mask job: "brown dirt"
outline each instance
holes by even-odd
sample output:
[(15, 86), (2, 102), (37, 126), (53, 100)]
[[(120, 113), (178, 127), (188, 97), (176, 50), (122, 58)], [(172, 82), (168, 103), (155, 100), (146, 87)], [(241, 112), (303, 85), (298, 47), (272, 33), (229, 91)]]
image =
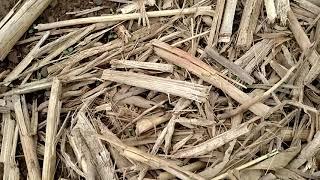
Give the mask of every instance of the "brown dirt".
[(1, 0), (0, 3), (0, 19), (2, 19), (10, 10), (18, 0)]
[[(78, 11), (80, 10), (89, 9), (98, 6), (106, 6), (107, 8), (91, 14), (88, 14), (88, 16), (104, 14), (108, 14), (113, 11), (114, 7), (115, 6), (111, 7), (111, 4), (116, 4), (108, 2), (110, 1), (96, 0), (89, 1), (85, 0), (52, 0), (52, 2), (49, 6), (38, 19), (36, 22), (51, 22), (60, 20), (64, 20), (72, 18), (75, 18), (71, 16), (73, 15), (66, 15), (66, 12)], [(0, 3), (0, 19), (2, 19), (18, 1), (19, 0), (1, 0)]]
[(115, 8), (110, 6), (110, 4), (116, 4), (114, 3), (110, 3), (109, 1), (97, 0), (93, 0), (89, 1), (85, 0), (53, 0), (53, 1), (50, 5), (38, 19), (37, 22), (54, 22), (54, 21), (70, 19), (75, 18), (74, 16), (70, 15), (66, 15), (67, 12), (71, 12), (76, 11), (88, 9), (95, 7), (99, 5), (102, 6), (106, 6), (107, 8), (100, 11), (89, 14), (87, 16), (99, 15), (104, 14), (108, 14), (113, 10), (110, 10)]
[[(42, 14), (33, 24), (52, 22), (76, 18), (72, 15), (68, 15), (65, 13), (76, 11), (88, 9), (98, 6), (103, 6), (108, 7), (99, 11), (91, 13), (82, 17), (91, 16), (95, 16), (103, 14), (109, 14), (114, 12), (116, 2), (115, 4), (109, 1), (99, 0), (89, 0), (91, 1), (83, 0), (53, 0), (49, 6)], [(7, 57), (5, 61), (0, 62), (0, 72), (8, 68), (10, 69), (16, 66), (17, 63), (22, 59), (20, 58), (25, 56), (29, 51), (29, 47), (21, 46), (15, 46), (12, 50)], [(0, 20), (2, 19), (19, 0), (0, 0)], [(24, 39), (33, 35), (26, 33), (21, 39)]]

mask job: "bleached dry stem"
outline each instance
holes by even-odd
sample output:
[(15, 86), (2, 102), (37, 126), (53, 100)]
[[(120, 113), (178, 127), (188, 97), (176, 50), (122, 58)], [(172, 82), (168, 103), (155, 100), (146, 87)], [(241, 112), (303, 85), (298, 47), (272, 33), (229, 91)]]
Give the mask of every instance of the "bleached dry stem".
[(135, 61), (127, 60), (113, 60), (109, 63), (115, 68), (125, 68), (123, 69), (132, 68), (138, 68), (142, 69), (159, 71), (164, 72), (173, 72), (173, 65), (169, 64), (158, 63), (146, 62)]
[(208, 87), (193, 83), (165, 78), (163, 78), (152, 76), (135, 73), (129, 72), (114, 71), (110, 70), (105, 70), (102, 75), (102, 79), (116, 82), (147, 89), (161, 92), (178, 96), (197, 101), (202, 102), (206, 101), (208, 94)]
[(275, 4), (274, 0), (264, 0), (264, 4), (266, 9), (268, 22), (270, 23), (274, 23), (275, 20), (277, 16), (276, 11)]
[(233, 24), (235, 13), (236, 8), (238, 0), (227, 0), (225, 10), (221, 27), (219, 36), (219, 42), (224, 42), (226, 43), (230, 42), (231, 36), (232, 34)]
[(255, 117), (249, 121), (238, 126), (237, 128), (231, 129), (227, 131), (204, 142), (190, 148), (184, 149), (180, 151), (177, 152), (174, 156), (174, 157), (179, 158), (188, 158), (197, 157), (208, 153), (215, 149), (220, 147), (225, 144), (237, 138), (242, 135), (246, 134), (250, 131), (249, 124), (250, 123), (259, 119), (261, 119), (259, 117)]
[(0, 61), (2, 61), (7, 55), (15, 44), (23, 35), (43, 11), (49, 5), (52, 0), (29, 0), (24, 3), (16, 13), (1, 27), (0, 32)]
[(12, 98), (14, 109), (16, 115), (16, 119), (19, 125), (20, 138), (21, 140), (24, 155), (27, 166), (28, 173), (28, 177), (31, 179), (37, 180), (41, 180), (41, 173), (39, 164), (36, 151), (36, 144), (33, 137), (29, 135), (30, 129), (29, 131), (29, 127), (26, 125), (31, 123), (30, 122), (26, 122), (26, 118), (24, 116), (21, 104), (21, 100), (20, 96), (16, 95), (15, 94)]
[(45, 147), (44, 158), (43, 167), (42, 180), (50, 180), (54, 178), (56, 162), (56, 137), (60, 116), (60, 111), (61, 103), (60, 98), (62, 86), (60, 81), (56, 78), (54, 79), (53, 79), (50, 96), (48, 110), (46, 128), (46, 134)]
[[(39, 24), (39, 25), (35, 27), (40, 31), (68, 26), (78, 25), (83, 24), (88, 24), (102, 22), (111, 22), (128, 20), (137, 19), (141, 18), (141, 13), (134, 13), (130, 14), (124, 14), (114, 15), (95, 17), (81, 18), (79, 19), (69, 20), (57, 22), (45, 24)], [(164, 10), (160, 11), (156, 11), (146, 12), (146, 16), (149, 18), (156, 17), (162, 17), (169, 16), (182, 15), (199, 13), (200, 14), (204, 12), (212, 10), (210, 6), (204, 6), (202, 7), (188, 8), (182, 9)]]
[(239, 48), (243, 49), (247, 49), (250, 47), (253, 40), (253, 34), (256, 27), (260, 11), (262, 2), (262, 0), (247, 0), (245, 4), (245, 5), (241, 19), (239, 30), (239, 32), (236, 46)]

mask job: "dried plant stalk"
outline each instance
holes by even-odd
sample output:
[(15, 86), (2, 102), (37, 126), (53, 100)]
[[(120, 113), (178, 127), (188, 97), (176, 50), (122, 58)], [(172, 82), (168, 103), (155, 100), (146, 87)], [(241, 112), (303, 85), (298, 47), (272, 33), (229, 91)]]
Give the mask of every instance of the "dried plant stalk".
[(219, 114), (219, 119), (225, 119), (233, 116), (239, 113), (243, 112), (249, 108), (249, 107), (258, 102), (265, 99), (266, 98), (273, 92), (283, 83), (290, 77), (291, 73), (295, 70), (296, 66), (295, 66), (291, 68), (287, 71), (287, 72), (283, 78), (274, 85), (267, 91), (260, 95), (256, 96), (249, 101), (245, 104), (243, 104), (234, 110), (227, 112), (223, 114)]
[(32, 105), (32, 114), (30, 126), (30, 131), (32, 132), (29, 132), (33, 135), (37, 135), (38, 125), (38, 114), (37, 99), (34, 99)]
[[(95, 25), (91, 25), (91, 26), (86, 27), (79, 30), (75, 32), (72, 32), (68, 34), (69, 36), (62, 42), (57, 47), (53, 46), (54, 50), (37, 64), (35, 67), (32, 67), (27, 70), (21, 75), (25, 75), (35, 71), (45, 66), (46, 65), (50, 64), (50, 60), (51, 61), (65, 50), (76, 43), (85, 36), (87, 35), (97, 27)], [(40, 52), (50, 48), (46, 47), (48, 46), (45, 46), (38, 50)]]
[(109, 63), (115, 68), (138, 68), (142, 69), (159, 71), (164, 72), (168, 72), (172, 73), (173, 71), (173, 65), (169, 64), (158, 63), (146, 62), (135, 61), (125, 60), (113, 60)]
[(203, 126), (210, 126), (214, 125), (215, 122), (213, 121), (208, 120), (204, 119), (198, 119), (192, 118), (192, 119), (190, 118), (180, 117), (176, 119), (175, 122), (179, 123), (183, 125), (189, 124), (187, 125)]
[[(301, 49), (305, 52), (311, 47), (311, 43), (308, 37), (300, 25), (296, 17), (292, 11), (290, 9), (288, 12), (289, 26), (293, 33), (295, 38)], [(320, 59), (319, 61), (320, 55), (314, 50), (312, 50), (310, 57), (309, 56), (308, 60), (312, 66), (310, 70), (304, 79), (304, 84), (308, 84), (310, 83), (319, 75), (320, 71)]]
[[(45, 24), (38, 24), (35, 28), (41, 31), (55, 28), (59, 28), (67, 26), (77, 25), (82, 24), (86, 24), (104, 22), (108, 22), (121, 21), (128, 20), (137, 19), (141, 18), (141, 13), (133, 13), (131, 14), (124, 14), (114, 15), (95, 17), (81, 18), (79, 19), (69, 20), (57, 22)], [(146, 12), (146, 16), (150, 18), (155, 17), (173, 16), (178, 15), (182, 15), (199, 13), (200, 14), (204, 12), (209, 11), (212, 9), (210, 6), (201, 6), (203, 7), (198, 7), (179, 9), (168, 10), (156, 11)]]
[(198, 145), (179, 151), (175, 154), (174, 153), (174, 157), (179, 158), (188, 158), (197, 157), (208, 153), (215, 149), (220, 147), (225, 144), (249, 132), (251, 128), (248, 128), (249, 124), (261, 118), (255, 117), (249, 121), (238, 126), (237, 128), (231, 129), (219, 135), (215, 136), (215, 137), (204, 142)]
[(81, 134), (79, 129), (73, 129), (71, 132), (71, 136), (67, 136), (69, 137), (69, 141), (74, 153), (76, 156), (78, 162), (82, 168), (83, 173), (84, 173), (86, 178), (89, 179), (95, 179), (96, 175), (96, 170), (93, 164), (94, 163), (91, 157), (90, 151), (87, 146), (83, 139), (83, 137)]
[(292, 161), (289, 165), (290, 168), (298, 169), (300, 167), (308, 160), (315, 155), (318, 151), (320, 147), (320, 132), (317, 132), (314, 137), (312, 141), (309, 142), (307, 146), (302, 149), (301, 152), (297, 158)]
[[(235, 100), (242, 104), (246, 103), (250, 98), (249, 96), (231, 84), (219, 75), (219, 73), (211, 67), (206, 64), (200, 60), (181, 50), (177, 48), (174, 48), (167, 44), (159, 41), (155, 41), (152, 43), (156, 46), (154, 49), (156, 54), (169, 62), (186, 69), (200, 78), (204, 80), (218, 88), (222, 90)], [(249, 109), (257, 115), (262, 115), (267, 113), (269, 111), (269, 107), (261, 103), (257, 103)]]
[(252, 77), (245, 71), (239, 66), (230, 61), (222, 56), (212, 48), (211, 48), (207, 46), (205, 49), (205, 52), (213, 59), (220, 64), (228, 69), (234, 74), (236, 75), (242, 80), (249, 84), (253, 84), (255, 81), (253, 77)]
[(69, 15), (74, 15), (76, 17), (81, 16), (94, 12), (107, 8), (103, 6), (98, 6), (93, 8), (77, 11), (69, 12), (65, 13)]
[(67, 72), (77, 63), (84, 59), (95, 55), (101, 53), (108, 51), (110, 51), (123, 45), (120, 40), (115, 40), (100, 46), (90, 48), (85, 50), (79, 51), (79, 52), (72, 55), (67, 59), (66, 60), (59, 63), (56, 63), (49, 67), (48, 68), (48, 72), (51, 73), (55, 72), (59, 70), (63, 70), (60, 72), (63, 73)]
[(253, 40), (253, 34), (255, 30), (260, 12), (262, 1), (263, 0), (247, 0), (245, 4), (245, 5), (241, 19), (238, 37), (236, 45), (237, 47), (243, 49), (247, 49), (250, 47)]
[(0, 32), (0, 61), (2, 61), (7, 55), (18, 40), (19, 40), (32, 24), (38, 17), (47, 7), (50, 4), (51, 0), (29, 0), (24, 3), (14, 15), (1, 27)]
[(164, 149), (164, 151), (167, 155), (169, 152), (169, 150), (171, 146), (172, 137), (175, 130), (175, 119), (178, 117), (179, 113), (188, 107), (189, 107), (192, 102), (189, 100), (182, 98), (180, 98), (175, 106), (173, 110), (173, 115), (169, 121), (166, 128), (167, 130), (167, 131), (164, 138), (165, 142)]
[(277, 0), (275, 1), (276, 5), (275, 5), (276, 7), (277, 15), (279, 18), (282, 25), (286, 25), (287, 19), (287, 13), (290, 8), (290, 4), (289, 0)]
[(293, 10), (289, 10), (287, 14), (288, 15), (289, 25), (290, 28), (293, 34), (296, 39), (297, 42), (302, 50), (305, 51), (306, 49), (311, 47), (311, 43), (308, 37), (299, 23), (298, 20), (292, 11)]
[(157, 77), (129, 72), (114, 71), (110, 70), (105, 70), (102, 75), (102, 79), (116, 82), (147, 89), (161, 92), (178, 96), (197, 101), (202, 102), (206, 101), (208, 94), (208, 87), (201, 85), (188, 82), (170, 79)]
[(60, 108), (61, 104), (60, 99), (62, 86), (60, 81), (56, 78), (54, 79), (53, 79), (50, 96), (48, 110), (46, 128), (46, 135), (45, 146), (44, 157), (43, 168), (42, 179), (45, 180), (50, 180), (54, 178), (56, 162), (56, 137), (60, 116)]
[(136, 132), (138, 135), (151, 129), (162, 123), (163, 123), (169, 120), (170, 118), (170, 114), (165, 114), (167, 115), (159, 116), (158, 114), (147, 117), (146, 117), (138, 121), (136, 125)]
[(0, 28), (2, 28), (5, 24), (14, 14), (17, 10), (21, 3), (21, 0), (20, 0), (13, 6), (15, 7), (11, 7), (13, 8), (8, 12), (6, 16), (1, 19), (0, 24)]
[(317, 0), (306, 0), (318, 6), (320, 6), (320, 2)]
[(274, 23), (275, 20), (277, 16), (275, 5), (275, 4), (274, 0), (264, 0), (264, 2), (267, 14), (267, 18), (269, 22), (270, 23)]
[[(245, 164), (235, 168), (234, 170), (238, 171), (239, 173), (239, 171), (249, 167), (265, 160), (271, 158), (279, 153), (278, 151), (273, 151), (269, 153), (253, 160), (248, 162), (248, 163)], [(230, 177), (229, 174), (230, 173), (224, 173), (220, 175), (211, 179), (212, 180), (218, 180), (225, 179)]]
[(11, 71), (3, 81), (3, 82), (7, 84), (4, 85), (8, 85), (11, 81), (16, 79), (18, 78), (20, 73), (23, 72), (24, 69), (28, 67), (28, 66), (32, 61), (33, 59), (37, 57), (37, 55), (39, 52), (40, 47), (49, 36), (50, 34), (49, 30), (39, 41), (22, 61)]
[(204, 178), (180, 167), (172, 163), (168, 162), (167, 161), (157, 157), (158, 156), (151, 155), (140, 150), (136, 148), (128, 146), (124, 144), (120, 141), (109, 134), (106, 134), (102, 135), (96, 134), (95, 136), (102, 140), (103, 140), (109, 143), (118, 149), (122, 155), (128, 158), (136, 161), (141, 162), (155, 168), (160, 168), (181, 179), (186, 180), (192, 178), (200, 180), (204, 180)]
[(11, 91), (6, 92), (2, 94), (0, 94), (0, 97), (16, 95), (21, 94), (25, 94), (29, 93), (34, 92), (45, 89), (49, 89), (51, 87), (52, 83), (52, 82), (43, 81), (41, 82), (35, 82), (29, 83), (24, 86), (12, 89)]
[(28, 172), (28, 177), (31, 179), (37, 180), (41, 180), (41, 173), (36, 151), (36, 144), (33, 137), (29, 135), (30, 129), (29, 131), (29, 127), (26, 125), (31, 123), (30, 122), (26, 122), (26, 118), (24, 116), (21, 104), (21, 100), (20, 96), (16, 95), (15, 94), (12, 98), (14, 109), (16, 115), (16, 119), (19, 125), (20, 138), (21, 140), (24, 155), (27, 166)]
[(261, 63), (267, 56), (275, 46), (279, 43), (286, 41), (286, 39), (285, 39), (280, 38), (276, 40), (270, 39), (272, 40), (266, 39), (261, 41), (252, 46), (246, 53), (234, 62), (235, 64), (240, 65), (240, 67), (244, 68), (244, 70), (250, 74), (254, 71), (255, 67)]
[(212, 47), (214, 45), (214, 41), (216, 36), (216, 34), (218, 34), (220, 27), (221, 21), (223, 14), (225, 3), (226, 0), (217, 0), (216, 9), (215, 14), (214, 12), (213, 20), (211, 26), (211, 28), (208, 41), (208, 46)]
[[(197, 170), (202, 168), (205, 167), (206, 163), (199, 161), (195, 161), (197, 162), (191, 163), (190, 164), (180, 167), (186, 170), (194, 172), (194, 171), (198, 171)], [(166, 172), (162, 172), (162, 174), (161, 172), (157, 178), (159, 180), (168, 180), (176, 178), (174, 177), (176, 176), (169, 174), (171, 173)]]
[(17, 175), (19, 178), (19, 170), (15, 161), (15, 157), (16, 153), (15, 154), (18, 137), (18, 126), (15, 121), (11, 119), (11, 117), (10, 113), (3, 113), (2, 117), (4, 124), (2, 127), (3, 135), (1, 149), (0, 162), (3, 162), (4, 166), (3, 173), (3, 179), (13, 180), (17, 179)]
[(311, 2), (308, 1), (310, 0), (293, 0), (293, 2), (295, 2), (298, 6), (303, 8), (317, 15), (320, 14), (320, 7), (316, 5)]
[(8, 159), (9, 157), (10, 159), (10, 155), (12, 148), (14, 135), (16, 124), (15, 126), (15, 121), (11, 119), (11, 117), (10, 113), (4, 113), (2, 118), (4, 123), (3, 127), (2, 128), (3, 136), (2, 141), (0, 158), (0, 162), (9, 162)]
[(223, 19), (222, 24), (220, 30), (219, 38), (219, 42), (223, 42), (227, 43), (230, 42), (232, 33), (234, 17), (235, 16), (235, 12), (238, 0), (226, 0), (226, 4)]
[(86, 116), (83, 109), (81, 109), (77, 116), (77, 123), (73, 130), (72, 129), (73, 132), (80, 131), (77, 133), (81, 133), (76, 136), (72, 136), (75, 138), (82, 138), (81, 142), (85, 144), (83, 145), (76, 144), (77, 148), (80, 149), (84, 146), (85, 149), (88, 149), (83, 152), (86, 153), (88, 157), (87, 156), (86, 164), (91, 164), (95, 166), (90, 168), (93, 168), (88, 170), (87, 172), (94, 171), (90, 173), (92, 173), (96, 172), (99, 178), (103, 180), (112, 180), (117, 179), (115, 171), (111, 160), (109, 151), (106, 148), (102, 143), (102, 142), (93, 136), (90, 136), (89, 133), (95, 133), (95, 130), (88, 118)]

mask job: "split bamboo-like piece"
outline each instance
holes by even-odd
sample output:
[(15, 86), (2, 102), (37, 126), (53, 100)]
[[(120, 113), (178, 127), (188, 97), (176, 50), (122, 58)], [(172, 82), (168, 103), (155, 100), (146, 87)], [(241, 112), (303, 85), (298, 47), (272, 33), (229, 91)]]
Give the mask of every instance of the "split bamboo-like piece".
[(27, 0), (11, 18), (1, 27), (0, 32), (0, 61), (4, 60), (4, 59), (10, 51), (15, 44), (22, 36), (28, 29), (32, 24), (38, 17), (47, 7), (50, 4), (51, 0)]
[(27, 164), (28, 176), (31, 179), (37, 180), (41, 180), (41, 173), (39, 164), (36, 151), (36, 144), (33, 137), (29, 135), (30, 130), (28, 126), (27, 127), (28, 123), (30, 126), (30, 122), (26, 122), (27, 119), (24, 116), (23, 109), (22, 111), (21, 99), (19, 95), (14, 95), (13, 97), (12, 95), (12, 100), (16, 117), (19, 127), (19, 132), (21, 141), (26, 163)]
[(275, 4), (274, 0), (264, 0), (264, 4), (266, 9), (267, 14), (267, 18), (270, 23), (274, 23), (275, 20), (277, 16)]
[(202, 102), (206, 101), (208, 94), (208, 87), (201, 85), (189, 82), (182, 81), (165, 78), (163, 78), (152, 76), (129, 72), (114, 71), (110, 70), (105, 70), (102, 75), (102, 79), (116, 82), (139, 87), (147, 89), (161, 92), (178, 96), (183, 97), (197, 101)]
[[(71, 132), (75, 132), (75, 134), (80, 133), (77, 137), (73, 136), (77, 141), (80, 140), (83, 144), (73, 144), (79, 150), (86, 154), (87, 158), (83, 164), (83, 168), (87, 168), (84, 166), (88, 166), (95, 165), (87, 169), (87, 173), (91, 173), (93, 177), (96, 176), (103, 180), (116, 180), (116, 174), (113, 167), (109, 151), (107, 149), (100, 140), (93, 136), (88, 133), (95, 133), (95, 130), (89, 119), (86, 117), (83, 107), (77, 115), (77, 123)], [(82, 157), (79, 158), (82, 159)]]
[(159, 71), (164, 72), (173, 72), (173, 65), (160, 63), (144, 62), (137, 61), (123, 60), (113, 60), (109, 63), (115, 68), (125, 68), (123, 69), (130, 68), (138, 68), (142, 69)]
[(16, 153), (16, 149), (18, 138), (18, 126), (15, 121), (11, 119), (11, 117), (10, 113), (4, 113), (2, 118), (4, 123), (2, 131), (3, 131), (3, 136), (1, 148), (0, 163), (1, 161), (4, 165), (3, 174), (3, 179), (14, 180), (19, 178), (19, 167), (18, 169), (15, 159)]
[[(130, 14), (124, 14), (105, 16), (96, 17), (82, 18), (57, 22), (46, 24), (40, 24), (34, 27), (40, 31), (56, 28), (57, 28), (76, 25), (83, 24), (87, 24), (103, 22), (112, 22), (128, 20), (137, 19), (141, 17), (141, 13), (134, 13)], [(199, 7), (180, 9), (167, 10), (146, 12), (146, 16), (150, 18), (155, 17), (173, 16), (178, 15), (182, 15), (199, 13), (200, 14), (211, 10), (211, 6), (201, 6), (203, 7)]]
[(247, 49), (250, 47), (253, 40), (253, 34), (255, 30), (257, 23), (261, 7), (262, 1), (263, 0), (247, 0), (244, 7), (243, 12), (241, 19), (239, 30), (239, 32), (236, 46), (242, 49)]
[(221, 20), (222, 18), (226, 0), (217, 0), (216, 8), (215, 12), (213, 16), (213, 20), (211, 26), (211, 28), (208, 41), (208, 46), (212, 47), (217, 40), (215, 40), (216, 36), (218, 33), (220, 29)]
[(235, 13), (236, 8), (238, 0), (226, 0), (225, 10), (224, 12), (222, 24), (220, 29), (219, 40), (220, 42), (224, 42), (226, 43), (230, 42), (233, 28), (233, 24)]
[(60, 99), (62, 88), (61, 81), (56, 78), (54, 79), (53, 79), (50, 96), (48, 108), (47, 120), (46, 127), (46, 136), (45, 145), (44, 158), (43, 167), (42, 180), (49, 180), (54, 179), (54, 176), (56, 168), (56, 137), (60, 116), (60, 109), (61, 103)]
[[(4, 123), (4, 126), (2, 127), (3, 135), (1, 148), (0, 161), (1, 162), (5, 163), (5, 162), (9, 163), (9, 159), (12, 148), (14, 135), (16, 125), (15, 121), (11, 119), (11, 117), (10, 113), (4, 113), (2, 118)], [(8, 163), (7, 165), (9, 165)]]

